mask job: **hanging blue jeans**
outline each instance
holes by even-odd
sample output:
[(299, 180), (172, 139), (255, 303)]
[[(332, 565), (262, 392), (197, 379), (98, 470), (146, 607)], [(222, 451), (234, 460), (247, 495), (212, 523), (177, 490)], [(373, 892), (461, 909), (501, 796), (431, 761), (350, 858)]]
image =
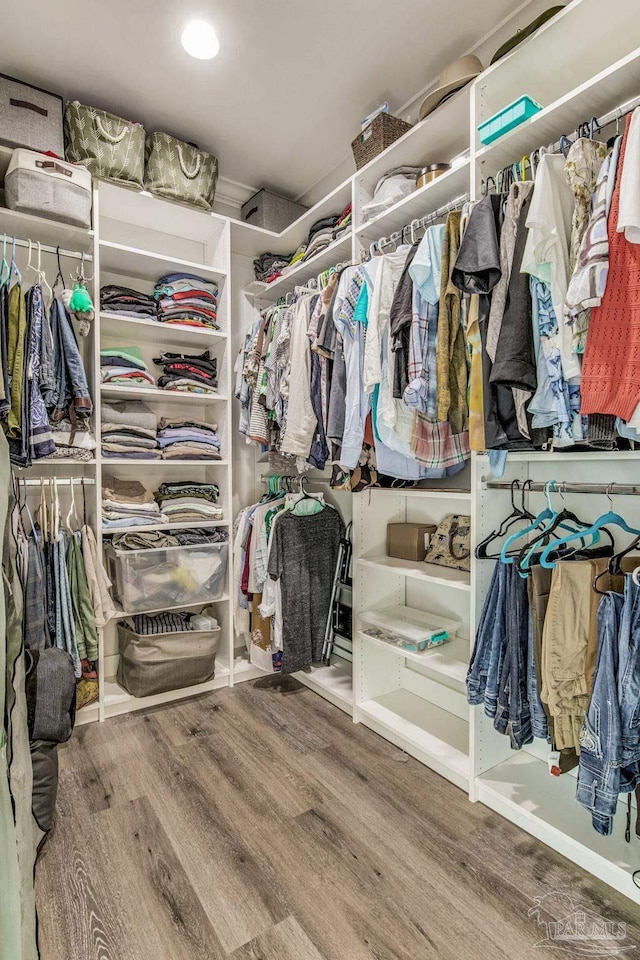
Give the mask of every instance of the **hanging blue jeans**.
[(498, 561), (495, 565), (489, 588), (478, 627), (474, 648), (466, 680), (467, 688), (467, 699), (470, 704), (484, 704), (485, 713), (490, 717), (494, 717), (496, 712), (499, 682), (506, 645), (506, 625), (505, 618), (506, 602), (506, 565)]
[(500, 678), (498, 697), (494, 726), (499, 733), (509, 733), (512, 749), (519, 749), (533, 739), (530, 707), (527, 686), (529, 651), (530, 615), (526, 580), (519, 576), (516, 564), (504, 565), (506, 582), (505, 601), (506, 646)]

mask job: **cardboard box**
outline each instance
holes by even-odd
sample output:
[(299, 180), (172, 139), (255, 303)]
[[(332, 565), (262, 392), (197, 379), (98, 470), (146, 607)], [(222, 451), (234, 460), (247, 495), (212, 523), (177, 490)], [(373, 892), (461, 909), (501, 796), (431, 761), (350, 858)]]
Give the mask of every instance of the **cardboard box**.
[(404, 522), (406, 523), (392, 523), (387, 525), (387, 556), (414, 561), (424, 561), (429, 545), (430, 539), (437, 529), (436, 525)]

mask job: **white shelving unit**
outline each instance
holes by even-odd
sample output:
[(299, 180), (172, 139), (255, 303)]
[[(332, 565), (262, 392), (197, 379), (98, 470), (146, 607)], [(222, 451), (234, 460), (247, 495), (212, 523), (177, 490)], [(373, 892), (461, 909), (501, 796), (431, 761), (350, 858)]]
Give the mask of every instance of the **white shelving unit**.
[[(354, 496), (354, 653), (351, 695), (348, 663), (341, 668), (353, 719), (366, 725), (496, 811), (640, 904), (640, 892), (632, 882), (634, 848), (624, 842), (623, 812), (618, 813), (613, 837), (603, 839), (592, 829), (589, 815), (574, 801), (575, 777), (551, 778), (539, 745), (514, 753), (480, 710), (466, 704), (465, 681), (471, 646), (494, 564), (472, 558), (470, 575), (386, 558), (386, 523), (408, 519), (437, 522), (445, 513), (470, 513), (474, 544), (508, 512), (508, 493), (483, 489), (482, 477), (488, 474), (488, 457), (474, 454), (466, 477), (450, 490), (380, 490)], [(611, 111), (640, 94), (640, 23), (632, 0), (618, 0), (606, 9), (606, 30), (602, 30), (601, 0), (574, 0), (542, 28), (341, 185), (287, 229), (276, 235), (232, 223), (232, 249), (239, 255), (252, 258), (263, 252), (290, 253), (305, 241), (309, 226), (321, 216), (341, 211), (350, 193), (353, 210), (351, 257), (355, 261), (372, 243), (467, 193), (478, 200), (485, 178), (533, 151), (573, 132), (579, 123)], [(358, 613), (395, 604), (411, 606), (462, 621), (459, 638), (432, 652), (411, 655), (361, 633)], [(618, 452), (509, 453), (507, 477), (546, 479), (632, 482), (640, 451)], [(453, 164), (449, 172), (367, 222), (361, 214), (381, 175), (400, 164), (423, 165), (444, 161)], [(543, 109), (529, 121), (485, 148), (478, 140), (477, 126), (525, 92), (542, 104)], [(321, 259), (304, 264), (277, 285), (245, 284), (246, 297), (257, 304), (270, 302), (330, 266), (328, 254), (335, 254), (335, 261), (347, 259), (343, 251), (327, 250)], [(335, 692), (321, 667), (300, 679), (335, 704)], [(640, 525), (640, 504), (626, 496), (623, 509), (631, 522)], [(587, 507), (596, 514), (607, 505), (590, 496)], [(568, 506), (579, 507), (579, 498), (566, 497)]]

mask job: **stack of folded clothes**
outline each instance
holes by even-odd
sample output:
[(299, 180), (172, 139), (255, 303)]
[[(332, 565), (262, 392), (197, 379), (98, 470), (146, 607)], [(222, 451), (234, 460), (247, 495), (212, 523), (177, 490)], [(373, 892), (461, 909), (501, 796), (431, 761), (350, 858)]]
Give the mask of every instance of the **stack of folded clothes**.
[(156, 439), (157, 426), (155, 413), (142, 401), (129, 401), (103, 402), (101, 408), (102, 455), (106, 458), (145, 459), (161, 459), (162, 454)]
[(268, 283), (272, 282), (280, 277), (283, 269), (290, 263), (291, 255), (272, 254), (267, 252), (261, 255), (253, 261), (255, 279)]
[(165, 352), (159, 357), (154, 359), (154, 363), (163, 368), (163, 374), (158, 380), (158, 385), (161, 389), (200, 394), (217, 394), (217, 361), (215, 357), (211, 357), (208, 350), (201, 354), (191, 355)]
[(217, 309), (218, 287), (216, 283), (188, 273), (174, 273), (161, 277), (156, 284), (154, 294), (157, 305), (157, 318), (159, 322), (218, 330)]
[(210, 483), (194, 481), (179, 481), (168, 483), (162, 483), (156, 493), (156, 500), (161, 511), (168, 516), (171, 521), (181, 522), (204, 521), (202, 520), (218, 521), (223, 519), (223, 511), (217, 504), (219, 497), (219, 487), (214, 483)]
[(101, 288), (100, 297), (102, 310), (111, 314), (136, 319), (155, 319), (157, 310), (156, 300), (153, 295), (148, 295), (130, 288), (117, 285), (110, 284)]
[(155, 378), (148, 372), (148, 368), (138, 347), (134, 346), (124, 346), (106, 349), (102, 349), (100, 353), (101, 361), (101, 383), (137, 387), (155, 387)]
[(102, 522), (103, 530), (110, 530), (138, 526), (166, 523), (168, 518), (161, 510), (152, 493), (137, 481), (125, 481), (115, 478), (103, 477), (102, 496)]
[(174, 419), (164, 418), (160, 421), (157, 437), (159, 446), (162, 450), (162, 458), (168, 460), (183, 459), (187, 460), (196, 459), (203, 459), (220, 460), (220, 440), (216, 430), (216, 426), (190, 417), (183, 417)]
[(174, 546), (188, 546), (209, 543), (219, 543), (228, 541), (228, 532), (224, 530), (211, 530), (196, 528), (185, 530), (172, 531), (171, 534), (158, 531), (123, 533), (114, 535), (112, 542), (114, 549), (121, 550), (164, 549)]

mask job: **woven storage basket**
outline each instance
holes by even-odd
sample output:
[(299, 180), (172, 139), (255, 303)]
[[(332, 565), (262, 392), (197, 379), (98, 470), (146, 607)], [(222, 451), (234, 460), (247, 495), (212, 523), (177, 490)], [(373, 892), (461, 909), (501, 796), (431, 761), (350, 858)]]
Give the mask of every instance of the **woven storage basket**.
[(352, 142), (352, 148), (357, 170), (361, 168), (407, 132), (412, 125), (392, 115), (385, 113), (380, 113), (373, 120)]

